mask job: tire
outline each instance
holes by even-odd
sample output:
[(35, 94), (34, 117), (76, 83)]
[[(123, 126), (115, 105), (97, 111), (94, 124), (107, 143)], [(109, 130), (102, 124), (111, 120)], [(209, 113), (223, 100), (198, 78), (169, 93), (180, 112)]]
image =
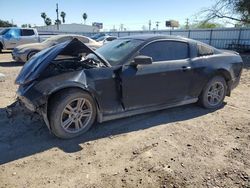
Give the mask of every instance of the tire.
[(88, 131), (95, 121), (97, 112), (95, 103), (92, 97), (88, 93), (83, 91), (79, 89), (68, 89), (70, 90), (65, 90), (60, 93), (55, 95), (51, 100), (49, 106), (49, 110), (48, 115), (50, 123), (51, 129), (54, 135), (60, 138), (67, 139), (71, 138), (76, 137)]
[(39, 52), (37, 51), (33, 51), (29, 52), (29, 54), (27, 56), (27, 61), (33, 56), (37, 53)]
[(200, 96), (199, 97), (199, 104), (205, 108), (211, 109), (215, 109), (221, 107), (223, 103), (224, 99), (226, 95), (227, 89), (227, 85), (225, 79), (221, 76), (216, 76), (209, 80), (209, 81), (204, 88)]

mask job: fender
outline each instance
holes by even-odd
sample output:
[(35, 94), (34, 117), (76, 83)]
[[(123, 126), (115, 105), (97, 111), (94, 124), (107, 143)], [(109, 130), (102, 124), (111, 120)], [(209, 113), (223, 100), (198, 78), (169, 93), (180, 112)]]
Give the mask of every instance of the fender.
[(60, 91), (61, 91), (65, 89), (78, 88), (90, 94), (93, 98), (96, 103), (97, 113), (97, 121), (99, 122), (103, 119), (102, 116), (103, 116), (101, 110), (100, 111), (100, 106), (98, 100), (98, 99), (96, 96), (96, 94), (93, 89), (87, 87), (87, 86), (77, 82), (66, 82), (64, 83), (58, 87), (54, 88), (47, 93), (46, 101), (38, 110), (38, 112), (42, 115), (45, 122), (45, 123), (50, 131), (51, 131), (51, 128), (48, 117), (48, 109), (49, 99), (51, 98)]

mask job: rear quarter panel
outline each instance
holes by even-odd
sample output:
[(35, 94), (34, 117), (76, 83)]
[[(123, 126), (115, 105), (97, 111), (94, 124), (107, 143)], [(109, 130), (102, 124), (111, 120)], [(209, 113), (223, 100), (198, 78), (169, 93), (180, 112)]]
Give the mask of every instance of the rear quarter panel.
[(211, 79), (216, 75), (220, 75), (224, 77), (227, 82), (228, 82), (237, 78), (240, 76), (243, 65), (242, 59), (239, 55), (230, 53), (218, 53), (210, 56), (196, 57), (192, 59), (193, 67), (193, 74), (194, 74), (192, 82), (193, 82), (193, 86), (191, 90), (190, 91), (190, 95), (194, 97), (197, 97), (210, 79)]

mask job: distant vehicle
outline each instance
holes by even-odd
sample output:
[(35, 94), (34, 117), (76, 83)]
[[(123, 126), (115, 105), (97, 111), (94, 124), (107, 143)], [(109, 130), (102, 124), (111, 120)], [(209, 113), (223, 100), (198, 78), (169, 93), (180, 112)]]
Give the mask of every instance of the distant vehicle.
[[(181, 37), (158, 35), (140, 35), (120, 38), (106, 44), (94, 51), (76, 39), (62, 43), (41, 52), (24, 65), (16, 80), (19, 87), (17, 93), (20, 100), (28, 109), (40, 113), (49, 129), (57, 136), (61, 138), (72, 138), (85, 132), (96, 122), (102, 122), (110, 120), (187, 104), (199, 102), (204, 108), (215, 109), (221, 107), (225, 96), (230, 96), (231, 91), (239, 84), (243, 63), (239, 54), (232, 51), (223, 51), (197, 41)], [(81, 54), (88, 54), (84, 59)]]
[(101, 37), (106, 36), (108, 35), (104, 33), (98, 33), (93, 35), (90, 37), (90, 38), (95, 40)]
[(113, 36), (101, 36), (103, 37), (99, 37), (99, 38), (95, 40), (98, 42), (102, 44), (105, 44), (114, 40), (118, 38), (119, 37)]
[(38, 52), (45, 49), (60, 43), (64, 42), (68, 40), (73, 40), (71, 39), (76, 38), (80, 41), (86, 44), (86, 45), (94, 50), (103, 45), (87, 37), (79, 35), (57, 35), (52, 37), (51, 37), (40, 43), (36, 43), (28, 44), (21, 45), (15, 48), (14, 49), (12, 52), (12, 57), (15, 61), (24, 62), (28, 61), (30, 58)]
[(41, 42), (41, 40), (36, 29), (32, 28), (24, 28), (10, 27), (12, 28), (7, 28), (0, 31), (0, 52), (3, 50), (9, 50), (14, 48), (18, 46), (23, 44), (32, 43)]

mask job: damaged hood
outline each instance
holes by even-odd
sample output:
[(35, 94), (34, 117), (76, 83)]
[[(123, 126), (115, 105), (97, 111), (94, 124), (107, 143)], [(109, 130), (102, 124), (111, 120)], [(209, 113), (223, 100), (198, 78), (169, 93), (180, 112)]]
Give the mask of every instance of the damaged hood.
[(105, 66), (110, 67), (110, 64), (100, 55), (95, 52), (77, 39), (74, 38), (74, 39), (64, 42), (46, 49), (40, 52), (33, 56), (32, 57), (23, 67), (20, 72), (15, 81), (16, 84), (21, 85), (25, 84), (34, 80), (38, 78), (40, 75), (59, 54), (62, 55), (67, 55), (76, 56), (82, 53), (86, 53), (87, 54), (91, 53), (95, 55)]

